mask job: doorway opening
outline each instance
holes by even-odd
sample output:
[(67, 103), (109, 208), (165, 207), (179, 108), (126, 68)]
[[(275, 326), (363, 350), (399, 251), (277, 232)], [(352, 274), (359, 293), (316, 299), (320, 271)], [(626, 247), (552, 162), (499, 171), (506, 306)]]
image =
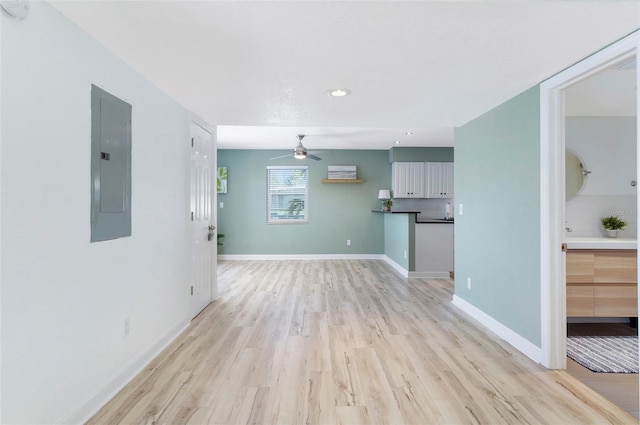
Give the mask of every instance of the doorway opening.
[[(568, 248), (566, 256), (567, 332), (567, 371), (635, 417), (639, 417), (638, 375), (632, 374), (638, 368), (637, 349), (637, 322), (638, 310), (637, 287), (637, 205), (636, 180), (637, 171), (636, 80), (636, 57), (632, 56), (580, 81), (564, 89), (565, 195), (565, 242)], [(615, 217), (627, 224), (612, 239), (601, 226), (602, 217)]]
[[(584, 107), (587, 103), (585, 98), (580, 98), (580, 90), (609, 77), (611, 72), (626, 70), (637, 80), (637, 69), (635, 61), (639, 37), (636, 33), (595, 54), (544, 82), (541, 86), (541, 167), (542, 174), (541, 197), (542, 218), (541, 225), (542, 317), (542, 341), (543, 365), (556, 369), (567, 369), (567, 316), (577, 316), (574, 306), (567, 308), (567, 242), (580, 238), (605, 239), (598, 220), (604, 215), (629, 215), (634, 226), (629, 226), (626, 236), (634, 241), (633, 250), (637, 247), (637, 227), (638, 205), (633, 182), (637, 181), (637, 114), (627, 118), (627, 125), (631, 120), (632, 128), (627, 130), (627, 139), (631, 138), (633, 153), (626, 152), (625, 161), (633, 163), (625, 168), (632, 174), (626, 177), (626, 187), (604, 189), (607, 178), (595, 177), (593, 168), (599, 168), (613, 156), (602, 157), (602, 152), (606, 150), (610, 154), (620, 149), (612, 145), (606, 146), (612, 138), (601, 135), (602, 142), (581, 145), (588, 137), (597, 136), (584, 130), (593, 125), (600, 131), (602, 126), (624, 118), (620, 117), (595, 117), (575, 106)], [(578, 188), (578, 197), (566, 203), (566, 191), (571, 184), (565, 186), (566, 147), (574, 151), (586, 174), (587, 184)], [(613, 166), (609, 163), (602, 174), (615, 175), (625, 167)], [(634, 399), (638, 402), (637, 387), (638, 379), (636, 374), (632, 381), (635, 392)], [(636, 88), (633, 84), (633, 105), (637, 105)], [(639, 277), (634, 269), (632, 278), (636, 283)], [(635, 284), (636, 308), (638, 290)], [(607, 191), (612, 192), (611, 197), (607, 198)], [(600, 151), (600, 156), (590, 150)], [(583, 248), (587, 245), (572, 245)], [(637, 258), (633, 263), (637, 269)]]

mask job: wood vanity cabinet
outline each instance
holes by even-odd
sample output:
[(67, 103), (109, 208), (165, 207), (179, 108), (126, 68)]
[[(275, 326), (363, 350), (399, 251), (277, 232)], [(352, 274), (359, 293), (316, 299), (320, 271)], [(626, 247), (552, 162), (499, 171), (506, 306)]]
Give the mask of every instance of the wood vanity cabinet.
[(566, 258), (567, 305), (567, 317), (638, 317), (637, 280), (637, 250), (568, 250)]

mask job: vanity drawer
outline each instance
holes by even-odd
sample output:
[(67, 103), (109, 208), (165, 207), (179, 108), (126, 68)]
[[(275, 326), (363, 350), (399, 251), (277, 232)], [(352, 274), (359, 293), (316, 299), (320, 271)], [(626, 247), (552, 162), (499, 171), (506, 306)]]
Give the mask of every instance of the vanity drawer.
[(567, 317), (589, 317), (594, 315), (594, 287), (591, 285), (576, 285), (572, 286), (567, 286)]
[(566, 255), (567, 317), (638, 317), (637, 270), (637, 255), (636, 250), (588, 250), (569, 250)]
[(637, 289), (636, 285), (596, 285), (594, 288), (594, 315), (598, 317), (637, 317), (638, 313)]
[(636, 251), (608, 250), (610, 251), (597, 251), (594, 260), (594, 283), (627, 283), (632, 284), (637, 282), (637, 264)]
[(595, 273), (594, 269), (595, 263), (595, 255), (594, 251), (569, 251), (566, 256), (566, 280), (567, 284), (574, 283), (589, 283), (593, 282)]

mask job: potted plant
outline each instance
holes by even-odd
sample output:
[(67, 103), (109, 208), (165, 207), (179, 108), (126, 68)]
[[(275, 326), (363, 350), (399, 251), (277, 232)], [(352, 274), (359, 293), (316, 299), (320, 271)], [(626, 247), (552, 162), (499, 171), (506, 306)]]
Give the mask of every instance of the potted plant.
[(382, 202), (383, 210), (386, 211), (390, 211), (392, 206), (392, 200), (390, 199), (383, 199)]
[(628, 224), (627, 222), (621, 219), (617, 216), (606, 216), (601, 218), (601, 223), (603, 227), (606, 231), (608, 236), (613, 238), (617, 237), (618, 230), (624, 229)]

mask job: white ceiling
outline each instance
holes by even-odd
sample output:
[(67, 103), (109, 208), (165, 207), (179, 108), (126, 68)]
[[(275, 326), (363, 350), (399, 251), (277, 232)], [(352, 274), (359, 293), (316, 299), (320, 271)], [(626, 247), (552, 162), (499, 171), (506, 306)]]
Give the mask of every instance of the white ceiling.
[[(401, 146), (452, 146), (453, 128), (468, 121), (588, 55), (640, 27), (640, 3), (636, 1), (375, 1), (98, 1), (51, 1), (54, 6), (181, 104), (211, 124), (219, 125), (218, 148), (294, 148), (297, 134), (308, 134), (304, 145), (311, 149), (389, 149), (397, 139)], [(349, 88), (351, 96), (333, 99), (325, 94), (330, 88)], [(410, 129), (414, 135), (403, 134)]]

